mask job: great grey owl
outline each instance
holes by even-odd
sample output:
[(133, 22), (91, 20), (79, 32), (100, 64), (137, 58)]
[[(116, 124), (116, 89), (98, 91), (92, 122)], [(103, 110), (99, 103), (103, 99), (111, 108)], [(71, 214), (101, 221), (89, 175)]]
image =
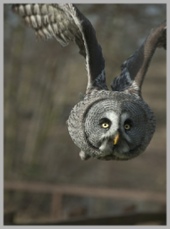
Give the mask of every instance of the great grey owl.
[(11, 8), (25, 20), (27, 24), (33, 28), (38, 36), (44, 38), (55, 38), (61, 45), (66, 46), (70, 41), (74, 41), (78, 46), (80, 50), (80, 54), (86, 59), (86, 65), (88, 81), (87, 86), (86, 93), (83, 99), (77, 104), (73, 108), (67, 121), (69, 133), (74, 143), (81, 149), (80, 154), (81, 159), (95, 158), (105, 160), (127, 160), (137, 156), (145, 150), (149, 143), (155, 130), (155, 118), (153, 113), (150, 108), (143, 99), (141, 93), (142, 84), (151, 59), (157, 46), (166, 48), (166, 22), (162, 23), (151, 31), (143, 43), (121, 66), (121, 72), (119, 76), (115, 77), (111, 86), (111, 91), (106, 87), (105, 68), (105, 63), (100, 45), (97, 40), (95, 30), (90, 22), (78, 9), (75, 5), (71, 4), (14, 4)]

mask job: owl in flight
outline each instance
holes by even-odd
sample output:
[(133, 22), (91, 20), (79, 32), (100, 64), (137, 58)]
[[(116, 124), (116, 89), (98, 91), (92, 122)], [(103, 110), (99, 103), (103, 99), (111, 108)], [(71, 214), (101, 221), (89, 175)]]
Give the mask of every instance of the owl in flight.
[(95, 30), (90, 22), (79, 10), (75, 5), (71, 4), (14, 4), (12, 7), (13, 11), (20, 15), (31, 28), (36, 32), (37, 36), (44, 38), (54, 38), (63, 46), (67, 46), (71, 40), (78, 45), (80, 54), (85, 57), (86, 63), (87, 77), (88, 79), (86, 92), (84, 98), (77, 104), (73, 108), (67, 121), (68, 129), (70, 135), (73, 141), (81, 150), (79, 154), (82, 160), (90, 158), (95, 158), (105, 160), (127, 160), (137, 156), (145, 150), (149, 143), (155, 130), (155, 118), (153, 113), (148, 105), (143, 99), (141, 93), (141, 87), (149, 65), (155, 50), (158, 47), (166, 48), (166, 22), (162, 23), (152, 30), (146, 38), (142, 45), (122, 64), (120, 75), (114, 78), (111, 87), (110, 91), (106, 85), (105, 70), (105, 63), (101, 47), (97, 40)]

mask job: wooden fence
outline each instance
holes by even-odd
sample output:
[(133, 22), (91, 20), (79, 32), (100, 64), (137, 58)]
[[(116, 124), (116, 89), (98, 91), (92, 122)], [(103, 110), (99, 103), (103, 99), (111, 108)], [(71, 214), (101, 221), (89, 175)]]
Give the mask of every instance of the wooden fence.
[(52, 196), (51, 207), (51, 211), (50, 218), (56, 218), (61, 219), (62, 217), (62, 199), (64, 195), (82, 196), (85, 197), (103, 198), (118, 199), (125, 199), (123, 200), (131, 199), (134, 201), (152, 201), (156, 203), (160, 203), (162, 205), (166, 203), (166, 197), (164, 194), (160, 193), (145, 191), (136, 190), (124, 189), (104, 188), (100, 187), (87, 187), (68, 185), (54, 185), (46, 183), (19, 182), (5, 181), (4, 185), (4, 189), (7, 191), (15, 191), (19, 192), (20, 191), (36, 193), (44, 193), (51, 194)]

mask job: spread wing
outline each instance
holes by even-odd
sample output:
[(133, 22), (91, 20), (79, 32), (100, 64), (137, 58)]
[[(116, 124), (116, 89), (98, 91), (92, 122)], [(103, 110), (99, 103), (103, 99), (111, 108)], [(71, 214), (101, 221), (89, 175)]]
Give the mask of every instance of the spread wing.
[(98, 43), (96, 36), (95, 31), (89, 20), (72, 4), (12, 4), (12, 9), (22, 17), (23, 17), (27, 24), (34, 29), (36, 33), (39, 37), (46, 38), (54, 38), (63, 46), (68, 45), (70, 41), (74, 41), (78, 45), (80, 54), (84, 56), (86, 60), (86, 66), (88, 78), (87, 91), (94, 88), (101, 89), (107, 89), (105, 77), (105, 63), (100, 45)]
[(122, 64), (121, 69), (121, 74), (117, 77), (114, 80), (111, 86), (113, 91), (123, 91), (127, 90), (132, 93), (135, 93), (139, 95), (141, 94), (141, 89), (144, 78), (151, 60), (154, 53), (157, 47), (164, 47), (166, 50), (166, 22), (164, 22), (160, 24), (160, 25), (153, 29), (151, 31), (141, 46), (137, 49), (135, 53), (131, 56)]

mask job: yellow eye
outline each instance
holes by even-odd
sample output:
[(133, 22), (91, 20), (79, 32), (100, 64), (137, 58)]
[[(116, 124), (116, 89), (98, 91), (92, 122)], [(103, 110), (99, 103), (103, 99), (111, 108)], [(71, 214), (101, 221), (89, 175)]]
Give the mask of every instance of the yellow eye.
[(107, 129), (105, 128), (109, 128), (109, 124), (105, 122), (106, 123), (102, 123), (101, 127), (102, 125), (102, 128)]
[(111, 125), (111, 121), (110, 120), (106, 118), (103, 118), (99, 120), (99, 124), (101, 128), (105, 129), (109, 129)]
[(133, 125), (133, 123), (131, 119), (127, 119), (124, 123), (124, 127), (125, 131), (126, 131), (130, 130)]
[(130, 130), (131, 126), (130, 124), (126, 123), (124, 126), (125, 131), (126, 130)]

